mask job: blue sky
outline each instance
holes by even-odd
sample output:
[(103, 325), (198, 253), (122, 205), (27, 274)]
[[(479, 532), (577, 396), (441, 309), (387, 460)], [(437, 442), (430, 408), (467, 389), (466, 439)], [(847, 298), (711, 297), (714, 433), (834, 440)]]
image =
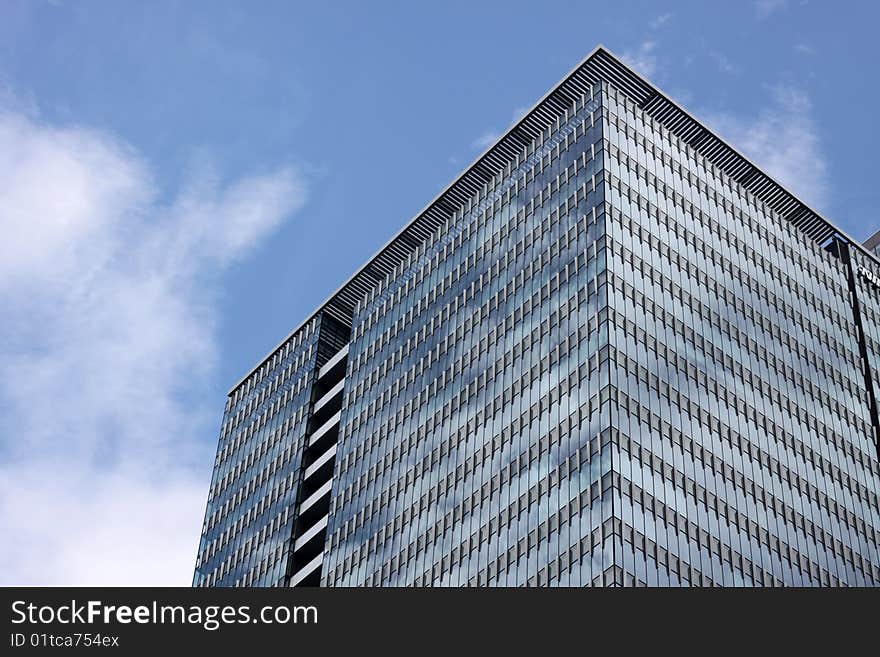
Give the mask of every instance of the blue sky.
[(623, 57), (825, 215), (862, 240), (879, 227), (876, 152), (880, 151), (880, 131), (873, 129), (878, 94), (875, 4), (764, 0), (756, 2), (449, 2), (439, 3), (21, 2), (0, 2), (0, 223), (8, 237), (0, 247), (0, 301), (5, 310), (0, 339), (0, 534), (16, 537), (0, 546), (0, 584), (189, 583), (225, 391), (400, 228), (497, 136), (600, 42)]

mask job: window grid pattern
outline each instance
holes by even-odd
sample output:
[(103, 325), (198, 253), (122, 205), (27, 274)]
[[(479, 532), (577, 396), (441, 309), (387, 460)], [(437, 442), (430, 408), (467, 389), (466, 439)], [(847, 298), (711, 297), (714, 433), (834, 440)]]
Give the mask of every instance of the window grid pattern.
[(327, 542), (324, 571), (324, 585), (501, 585), (600, 582), (613, 565), (605, 521), (611, 518), (609, 436), (606, 430), (610, 401), (599, 396), (608, 368), (604, 224), (599, 95), (596, 90), (576, 103), (567, 120), (556, 122), (521, 158), (409, 259), (406, 265), (356, 309)]
[[(880, 398), (880, 266), (875, 262), (853, 248), (848, 253), (853, 267), (852, 276), (854, 283), (855, 300), (858, 306), (865, 345), (867, 361), (867, 377), (862, 384), (863, 388), (872, 385), (875, 402)], [(874, 440), (876, 446), (880, 438), (880, 426), (875, 427)], [(880, 445), (875, 453), (880, 457)]]
[(349, 340), (321, 577), (322, 586), (599, 585), (880, 585), (880, 471), (877, 448), (880, 359), (880, 266), (853, 247), (817, 243), (608, 83), (600, 82), (578, 98), (528, 144), (463, 205), (443, 207), (449, 218), (415, 245), (354, 303), (352, 324), (319, 312), (229, 395), (196, 565), (194, 585), (283, 585), (287, 582), (294, 513), (316, 370)]
[(615, 543), (615, 564), (629, 580), (654, 585), (704, 584), (735, 585), (874, 585), (880, 583), (878, 472), (872, 427), (844, 263), (779, 218), (638, 109), (627, 97), (608, 87), (606, 110), (609, 221), (607, 236), (612, 395), (613, 488), (623, 535)]
[(314, 318), (292, 337), (230, 396), (224, 416), (202, 532), (193, 584), (197, 586), (283, 586), (286, 574), (303, 439), (305, 434), (316, 364), (320, 318)]

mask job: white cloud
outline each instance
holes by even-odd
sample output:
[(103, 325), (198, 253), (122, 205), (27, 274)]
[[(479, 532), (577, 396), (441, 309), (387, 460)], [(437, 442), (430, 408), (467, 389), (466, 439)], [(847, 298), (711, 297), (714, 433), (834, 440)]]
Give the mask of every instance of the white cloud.
[(755, 117), (735, 116), (729, 113), (718, 113), (706, 115), (706, 122), (721, 136), (804, 202), (820, 211), (829, 206), (830, 187), (827, 168), (809, 98), (802, 91), (790, 87), (780, 86), (772, 89), (772, 103)]
[(666, 13), (659, 15), (652, 20), (649, 25), (652, 30), (656, 30), (661, 28), (667, 24), (673, 17), (673, 13)]
[(652, 40), (644, 40), (635, 51), (631, 50), (623, 52), (621, 56), (622, 60), (644, 76), (648, 78), (653, 77), (658, 70), (658, 61), (655, 53), (656, 43)]
[[(647, 78), (654, 77), (659, 71), (659, 62), (656, 53), (657, 43), (652, 36), (646, 36), (635, 49), (630, 48), (621, 53), (621, 58), (624, 62)], [(673, 13), (668, 12), (656, 16), (648, 22), (649, 32), (656, 32), (666, 26), (674, 17)]]
[(719, 72), (727, 74), (738, 74), (740, 69), (728, 57), (722, 53), (714, 51), (710, 53), (710, 57), (715, 61)]
[(525, 106), (517, 106), (513, 111), (511, 117), (511, 125), (515, 124), (521, 120), (530, 108), (531, 107)]
[(758, 18), (762, 20), (767, 18), (774, 13), (785, 8), (788, 4), (787, 0), (757, 0), (754, 3), (755, 8)]
[(161, 202), (147, 163), (136, 152), (110, 135), (78, 127), (54, 127), (21, 110), (0, 109), (0, 300), (5, 317), (0, 327), (0, 535), (0, 585), (189, 584), (205, 502), (219, 402), (204, 397), (217, 356), (215, 336), (217, 277), (273, 231), (305, 201), (305, 187), (297, 172), (287, 168), (222, 184), (211, 171), (196, 172), (173, 201)]
[[(471, 146), (474, 150), (483, 151), (490, 147), (502, 137), (503, 133), (493, 130), (489, 130), (471, 143)], [(512, 112), (509, 126), (512, 126), (522, 119), (525, 114), (530, 108), (525, 106), (516, 106)]]
[(494, 131), (490, 131), (485, 133), (473, 141), (471, 145), (473, 149), (481, 151), (485, 150), (495, 143), (502, 135)]

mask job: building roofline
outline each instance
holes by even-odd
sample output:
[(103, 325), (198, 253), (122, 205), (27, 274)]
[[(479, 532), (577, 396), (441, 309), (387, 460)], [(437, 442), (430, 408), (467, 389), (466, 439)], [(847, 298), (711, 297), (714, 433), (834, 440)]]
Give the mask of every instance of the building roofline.
[(600, 43), (542, 97), (494, 143), (479, 155), (351, 276), (344, 282), (229, 389), (230, 396), (294, 335), (322, 311), (346, 322), (356, 300), (379, 282), (458, 207), (476, 192), (520, 150), (567, 109), (586, 88), (604, 80), (635, 101), (637, 105), (760, 200), (796, 226), (812, 240), (822, 244), (837, 236), (856, 248), (880, 266), (880, 260), (860, 243), (819, 213), (808, 206), (736, 149), (716, 135), (667, 94)]
[[(843, 239), (880, 265), (880, 259), (863, 246), (863, 244), (813, 208), (809, 206), (791, 192), (774, 178), (761, 169), (736, 148), (732, 146), (725, 140), (716, 135), (699, 121), (691, 112), (675, 101), (656, 84), (648, 80), (642, 74), (625, 64), (622, 59), (605, 47), (600, 45), (587, 59), (598, 50), (602, 50), (625, 67), (629, 73), (653, 89), (658, 95), (663, 97), (668, 103), (676, 108), (721, 144), (731, 151), (736, 157), (759, 173), (782, 192), (801, 205), (803, 209), (815, 216), (820, 221), (832, 232)], [(834, 235), (830, 234), (824, 239), (814, 239), (813, 241), (824, 243)], [(765, 201), (759, 194), (755, 194), (760, 200)], [(704, 155), (698, 147), (694, 149)], [(809, 235), (810, 231), (804, 231)], [(876, 234), (880, 236), (880, 231)]]
[(864, 248), (873, 251), (880, 243), (880, 230), (879, 230), (865, 240), (863, 244)]

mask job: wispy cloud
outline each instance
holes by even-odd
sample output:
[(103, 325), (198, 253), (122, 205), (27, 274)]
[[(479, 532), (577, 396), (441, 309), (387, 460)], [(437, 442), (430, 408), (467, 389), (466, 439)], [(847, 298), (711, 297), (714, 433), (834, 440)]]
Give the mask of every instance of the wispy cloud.
[(511, 125), (516, 123), (523, 118), (523, 117), (530, 108), (527, 106), (518, 106), (513, 110), (511, 118)]
[(656, 48), (656, 42), (650, 39), (646, 39), (634, 50), (625, 51), (620, 55), (624, 62), (646, 77), (652, 77), (658, 72), (658, 60), (655, 52)]
[(820, 211), (829, 206), (830, 186), (827, 167), (810, 101), (807, 95), (799, 89), (783, 86), (771, 88), (771, 104), (756, 116), (739, 116), (728, 113), (716, 113), (705, 116), (706, 122), (724, 138), (797, 196)]
[(740, 71), (739, 67), (734, 64), (725, 54), (715, 51), (710, 52), (710, 56), (715, 62), (719, 72), (727, 74), (738, 74)]
[(651, 21), (649, 25), (652, 30), (656, 30), (661, 28), (671, 21), (673, 14), (668, 12), (657, 16)]
[(295, 170), (287, 168), (224, 183), (209, 170), (196, 171), (172, 202), (161, 203), (148, 165), (139, 154), (113, 136), (86, 128), (53, 126), (17, 109), (0, 110), (0, 300), (5, 315), (0, 331), (0, 584), (189, 584), (207, 490), (207, 473), (217, 419), (216, 399), (205, 408), (205, 393), (216, 358), (218, 276), (262, 241), (305, 201), (305, 185)]
[(486, 149), (497, 141), (502, 136), (499, 132), (490, 131), (485, 133), (473, 141), (471, 145), (473, 149), (481, 151)]
[(778, 11), (783, 9), (788, 5), (788, 0), (755, 0), (754, 5), (757, 17), (762, 20), (767, 18)]
[[(482, 151), (487, 149), (501, 138), (505, 131), (489, 130), (476, 139), (471, 143), (471, 147), (475, 150)], [(523, 115), (528, 111), (529, 107), (523, 106), (517, 106), (512, 112), (510, 121), (508, 127), (513, 125), (523, 118)]]
[(626, 63), (646, 77), (654, 77), (659, 71), (658, 59), (656, 53), (657, 44), (652, 33), (658, 32), (672, 21), (674, 14), (669, 11), (656, 16), (648, 22), (648, 33), (636, 48), (622, 51), (621, 57)]
[(811, 45), (804, 43), (799, 43), (794, 46), (795, 52), (799, 54), (805, 55), (809, 55), (814, 53), (814, 49)]

